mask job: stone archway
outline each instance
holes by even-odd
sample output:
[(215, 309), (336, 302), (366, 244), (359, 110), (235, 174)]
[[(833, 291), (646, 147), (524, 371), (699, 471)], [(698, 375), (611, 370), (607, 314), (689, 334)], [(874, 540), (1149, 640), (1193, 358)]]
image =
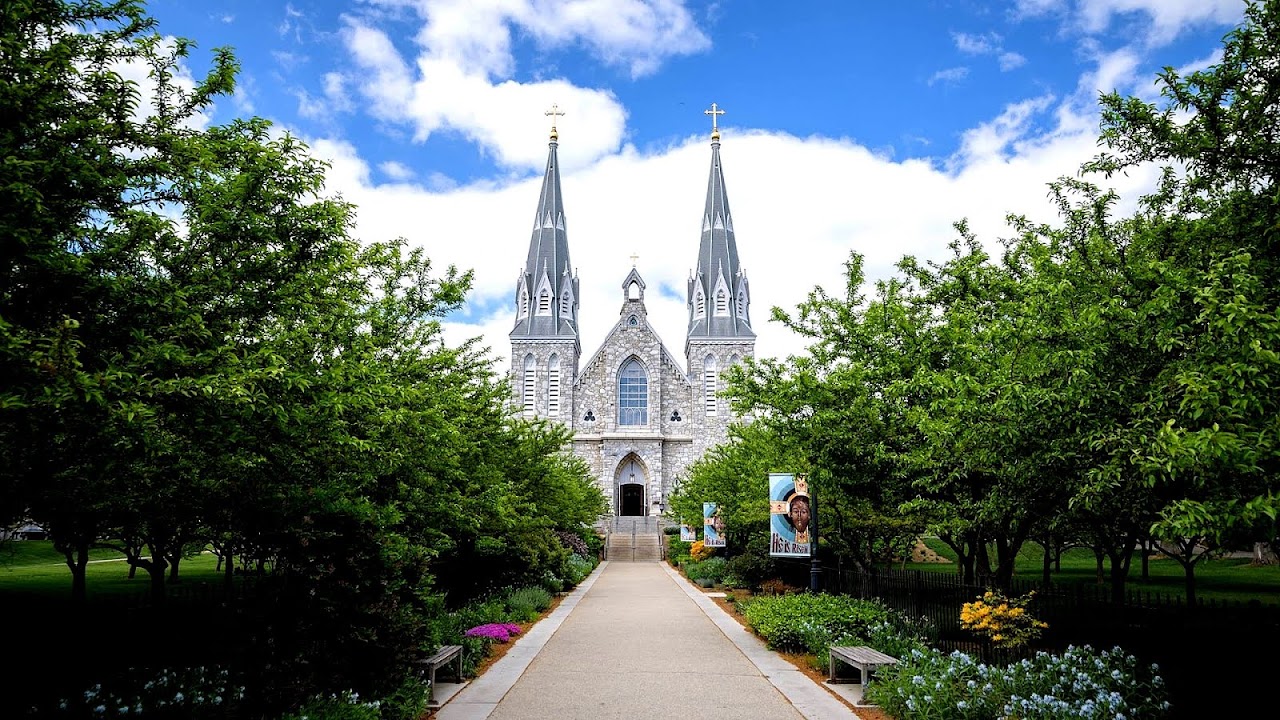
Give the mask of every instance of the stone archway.
[(614, 513), (619, 516), (643, 516), (647, 514), (646, 491), (648, 473), (642, 461), (633, 452), (622, 460), (616, 472)]

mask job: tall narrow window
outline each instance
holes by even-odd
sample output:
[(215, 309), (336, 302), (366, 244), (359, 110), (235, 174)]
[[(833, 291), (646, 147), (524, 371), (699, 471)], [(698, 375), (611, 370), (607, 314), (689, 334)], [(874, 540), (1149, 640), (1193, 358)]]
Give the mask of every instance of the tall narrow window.
[(705, 316), (705, 297), (702, 291), (701, 287), (699, 287), (695, 295), (695, 318), (701, 318)]
[(523, 390), (523, 411), (526, 416), (530, 416), (534, 415), (536, 408), (535, 398), (536, 380), (536, 375), (535, 362), (532, 354), (526, 356), (524, 363)]
[(519, 302), (519, 317), (522, 318), (526, 317), (528, 313), (529, 298), (527, 289), (522, 289), (520, 293)]
[(740, 290), (737, 297), (737, 316), (741, 319), (746, 319), (746, 294)]
[(704, 393), (705, 411), (707, 416), (713, 416), (717, 415), (717, 388), (718, 380), (717, 363), (714, 355), (708, 355), (704, 360), (703, 374), (704, 378)]
[(570, 318), (572, 317), (570, 295), (566, 292), (561, 296), (560, 311), (561, 317)]
[(716, 294), (715, 305), (715, 314), (718, 316), (724, 316), (728, 314), (728, 300), (727, 295), (724, 290), (718, 290)]
[(647, 412), (648, 390), (647, 375), (641, 363), (636, 358), (630, 358), (620, 369), (618, 379), (618, 425), (634, 426), (647, 424)]
[(551, 311), (551, 295), (545, 288), (540, 291), (538, 301), (538, 315), (549, 315)]
[(559, 417), (560, 409), (560, 361), (557, 355), (553, 354), (549, 360), (548, 367), (548, 415), (552, 417)]

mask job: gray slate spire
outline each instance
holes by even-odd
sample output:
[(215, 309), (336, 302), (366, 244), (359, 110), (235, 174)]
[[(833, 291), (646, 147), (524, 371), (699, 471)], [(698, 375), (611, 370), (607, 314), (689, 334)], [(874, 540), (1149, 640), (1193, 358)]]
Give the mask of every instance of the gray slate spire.
[(696, 269), (688, 283), (688, 302), (689, 316), (688, 341), (730, 339), (753, 339), (755, 335), (751, 328), (748, 314), (750, 299), (748, 283), (739, 263), (732, 216), (729, 208), (720, 158), (720, 136), (717, 128), (712, 135), (712, 162)]
[(580, 343), (578, 326), (579, 282), (573, 272), (569, 255), (557, 155), (558, 135), (553, 126), (545, 175), (534, 223), (526, 266), (517, 281), (516, 293), (517, 317), (515, 326), (508, 336), (514, 340), (525, 339), (573, 340), (576, 346)]

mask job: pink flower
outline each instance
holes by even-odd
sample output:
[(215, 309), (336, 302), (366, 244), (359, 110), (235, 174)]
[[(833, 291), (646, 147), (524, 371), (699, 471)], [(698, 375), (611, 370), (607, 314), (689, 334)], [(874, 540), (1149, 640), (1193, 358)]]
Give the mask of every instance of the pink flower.
[(510, 637), (518, 634), (522, 631), (517, 624), (511, 623), (491, 623), (480, 625), (469, 629), (463, 634), (467, 637), (477, 637), (504, 643), (509, 641)]

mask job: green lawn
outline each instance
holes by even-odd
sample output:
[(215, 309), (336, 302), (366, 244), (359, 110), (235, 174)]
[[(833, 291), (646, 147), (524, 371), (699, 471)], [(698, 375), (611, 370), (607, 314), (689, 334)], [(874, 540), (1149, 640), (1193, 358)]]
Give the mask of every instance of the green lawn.
[[(11, 541), (0, 546), (0, 594), (12, 597), (20, 595), (34, 595), (54, 597), (62, 593), (71, 594), (71, 573), (59, 553), (54, 550), (50, 541)], [(146, 592), (149, 582), (147, 572), (139, 570), (134, 579), (128, 579), (128, 566), (119, 553), (111, 550), (93, 550), (86, 571), (86, 591), (89, 598)], [(216, 557), (207, 553), (182, 560), (179, 575), (179, 585), (188, 586), (200, 583), (221, 582), (221, 576), (216, 570)]]
[[(1246, 601), (1255, 599), (1268, 604), (1280, 604), (1280, 566), (1253, 567), (1245, 557), (1201, 561), (1195, 568), (1197, 596), (1203, 599)], [(1149, 581), (1141, 582), (1140, 558), (1135, 556), (1130, 572), (1128, 587), (1136, 591), (1159, 593), (1180, 597), (1184, 596), (1184, 571), (1176, 561), (1162, 557), (1152, 557), (1150, 564)], [(1096, 583), (1096, 564), (1093, 553), (1086, 549), (1075, 548), (1062, 555), (1061, 570), (1053, 575), (1054, 583)], [(1042, 549), (1039, 544), (1028, 542), (1018, 557), (1014, 576), (1026, 579), (1040, 579), (1042, 572)], [(956, 566), (946, 563), (908, 563), (907, 568), (933, 572), (956, 573)], [(939, 555), (954, 561), (956, 555), (941, 541), (927, 537), (924, 542)], [(1104, 562), (1104, 570), (1110, 570)]]

